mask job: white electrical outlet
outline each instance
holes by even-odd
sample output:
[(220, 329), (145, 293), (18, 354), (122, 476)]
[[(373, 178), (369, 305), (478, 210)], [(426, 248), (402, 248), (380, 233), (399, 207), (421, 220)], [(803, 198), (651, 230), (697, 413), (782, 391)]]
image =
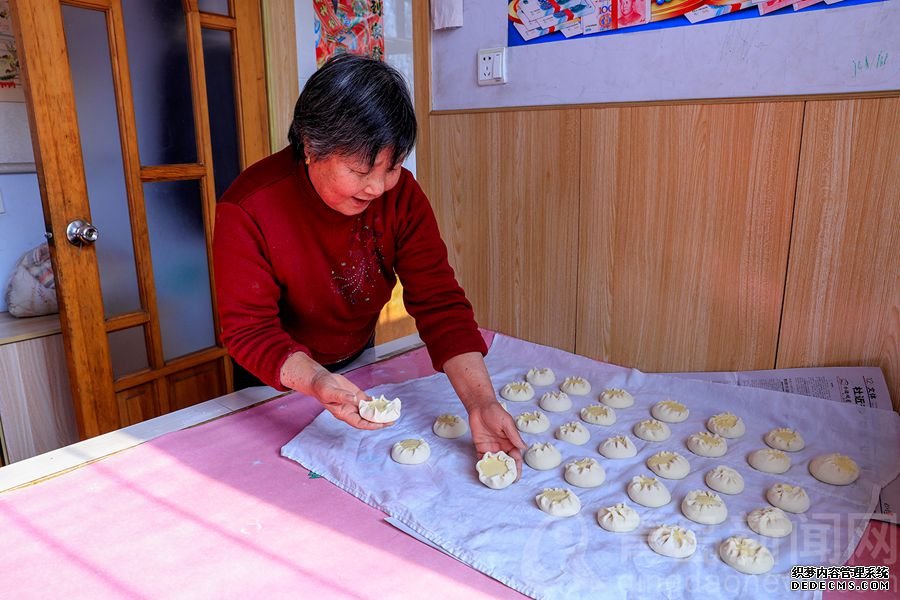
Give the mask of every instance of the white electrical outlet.
[(506, 47), (498, 48), (482, 49), (478, 51), (477, 58), (477, 79), (478, 85), (493, 85), (504, 84), (507, 82), (506, 67)]

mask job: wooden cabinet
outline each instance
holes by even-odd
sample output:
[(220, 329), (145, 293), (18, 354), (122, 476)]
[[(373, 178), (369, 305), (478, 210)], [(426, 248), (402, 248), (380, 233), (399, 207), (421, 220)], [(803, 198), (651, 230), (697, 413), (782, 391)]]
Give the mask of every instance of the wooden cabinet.
[[(3, 443), (3, 464), (15, 462), (77, 442), (79, 437), (59, 322), (57, 315), (27, 319), (16, 319), (0, 312), (0, 439)], [(218, 361), (200, 363), (190, 367), (170, 372), (162, 379), (150, 380), (117, 392), (116, 399), (122, 426), (132, 425), (172, 410), (178, 410), (227, 393), (223, 368)], [(168, 407), (160, 406), (158, 399), (161, 395), (168, 399)], [(155, 387), (159, 385), (167, 386), (162, 395)]]
[[(53, 326), (54, 317), (39, 318), (39, 322), (29, 319), (18, 322), (0, 312), (0, 424), (5, 451), (4, 462), (14, 462), (73, 443), (79, 439), (70, 390), (62, 339), (59, 333), (47, 335), (47, 331), (58, 330), (58, 322)], [(15, 329), (15, 335), (10, 334)]]

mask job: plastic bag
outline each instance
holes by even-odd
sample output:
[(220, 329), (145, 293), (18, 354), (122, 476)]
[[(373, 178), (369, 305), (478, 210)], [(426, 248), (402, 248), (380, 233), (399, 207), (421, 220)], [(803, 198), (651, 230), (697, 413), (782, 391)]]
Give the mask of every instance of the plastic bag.
[(16, 317), (30, 317), (58, 313), (58, 305), (55, 289), (55, 280), (51, 264), (49, 246), (44, 243), (25, 254), (19, 262), (9, 282), (6, 294), (6, 301), (9, 313)]

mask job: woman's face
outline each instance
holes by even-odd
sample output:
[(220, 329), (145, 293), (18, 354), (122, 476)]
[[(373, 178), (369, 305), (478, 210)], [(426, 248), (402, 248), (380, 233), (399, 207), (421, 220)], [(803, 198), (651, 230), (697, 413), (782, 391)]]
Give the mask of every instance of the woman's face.
[(392, 148), (385, 148), (377, 155), (374, 165), (370, 168), (365, 160), (359, 158), (334, 155), (323, 158), (310, 157), (308, 168), (309, 177), (315, 190), (329, 207), (342, 214), (352, 216), (362, 213), (371, 203), (397, 184), (401, 173), (401, 164), (391, 165)]

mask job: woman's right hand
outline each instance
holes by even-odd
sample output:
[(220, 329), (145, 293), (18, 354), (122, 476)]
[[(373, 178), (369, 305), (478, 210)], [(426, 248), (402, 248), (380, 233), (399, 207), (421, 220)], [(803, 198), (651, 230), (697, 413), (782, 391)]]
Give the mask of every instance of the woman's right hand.
[(280, 376), (282, 385), (289, 388), (314, 397), (330, 412), (338, 419), (358, 429), (375, 430), (391, 425), (368, 422), (359, 415), (359, 401), (368, 399), (367, 395), (344, 376), (330, 372), (303, 352), (296, 352), (288, 357), (282, 366)]
[(365, 420), (360, 415), (358, 409), (360, 400), (367, 400), (368, 396), (344, 376), (323, 370), (315, 374), (312, 379), (310, 393), (319, 400), (328, 411), (338, 419), (358, 429), (375, 430), (388, 426), (392, 423), (376, 423)]

